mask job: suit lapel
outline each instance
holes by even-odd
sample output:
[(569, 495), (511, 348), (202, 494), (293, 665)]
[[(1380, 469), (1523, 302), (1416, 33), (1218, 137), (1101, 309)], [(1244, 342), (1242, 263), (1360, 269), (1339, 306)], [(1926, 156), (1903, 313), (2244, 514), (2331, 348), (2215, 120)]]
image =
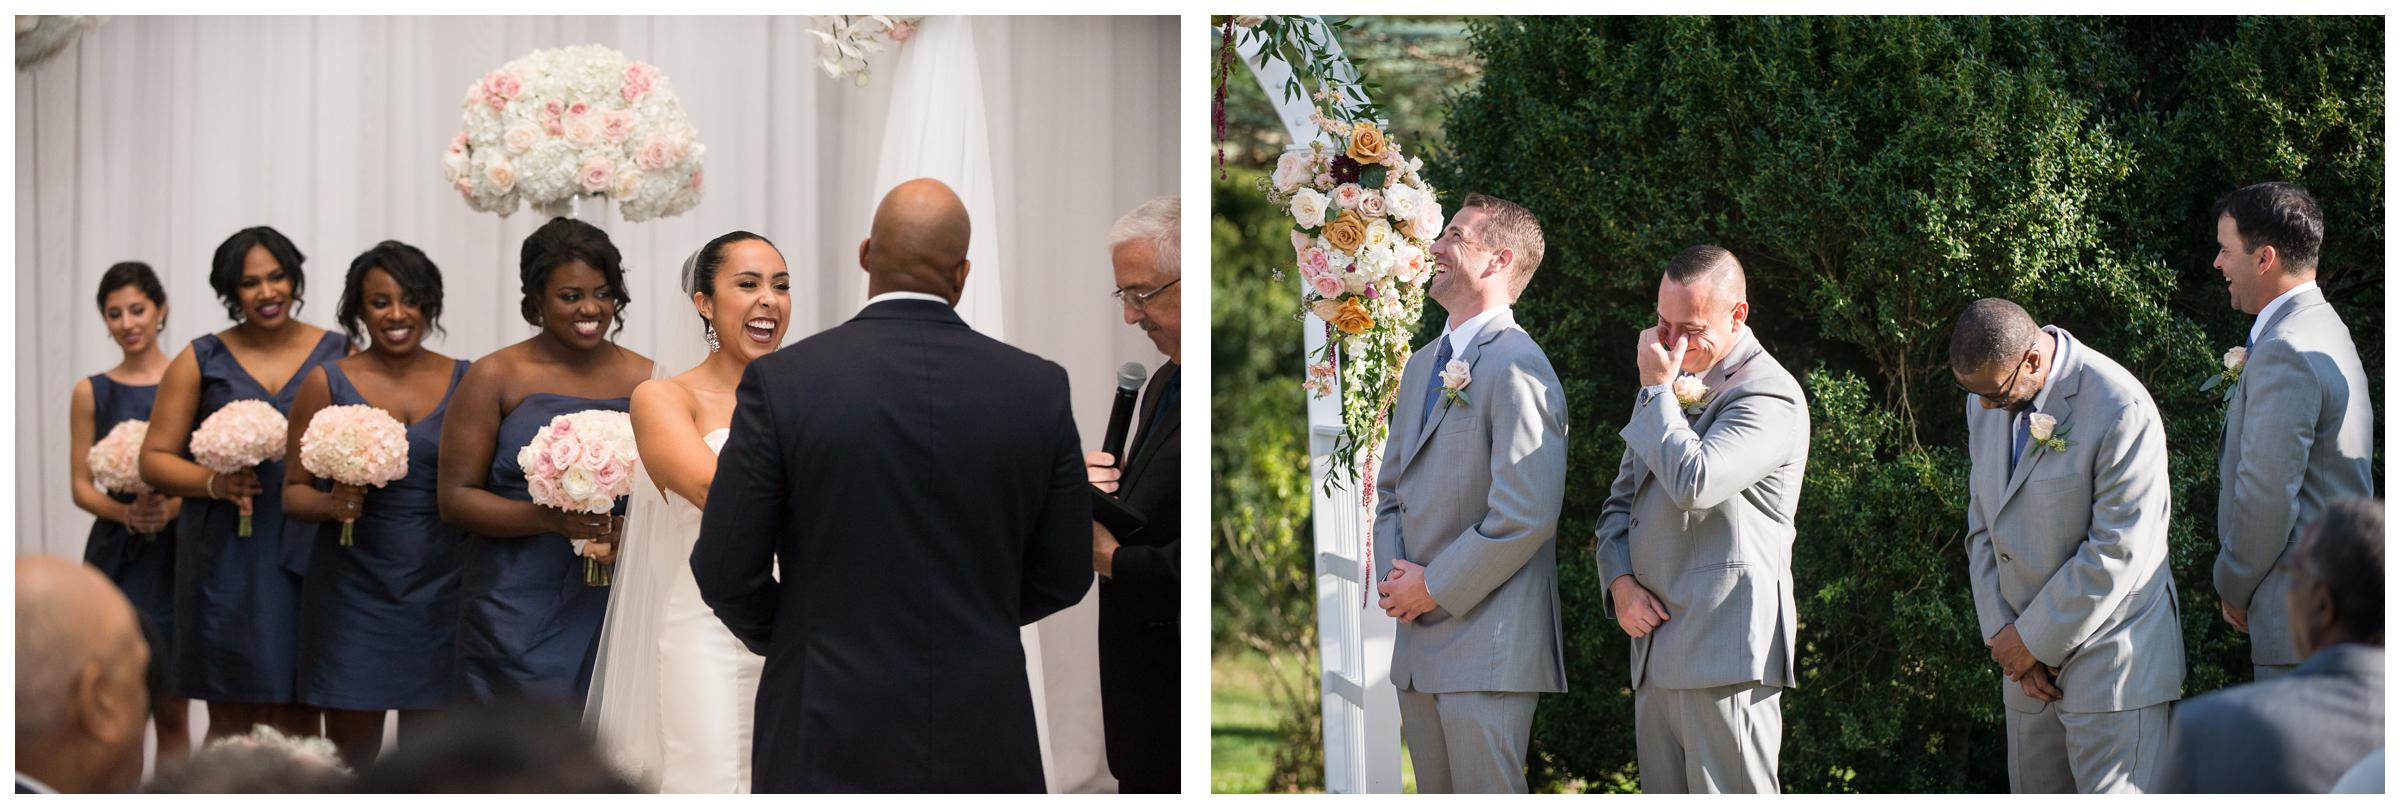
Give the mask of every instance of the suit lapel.
[(2313, 288), (2294, 295), (2257, 331), (2262, 340), (2285, 320), (2291, 317), (2300, 310), (2325, 303), (2321, 288)]
[[(2054, 356), (2064, 355), (2053, 367), (2054, 378), (2048, 383), (2056, 386), (2044, 412), (2056, 419), (2054, 429), (2068, 431), (2067, 440), (2079, 442), (2090, 437), (2073, 435), (2075, 425), (2072, 420), (2075, 398), (2079, 391), (2086, 365), (2081, 354), (2084, 349), (2063, 329), (2054, 329), (2058, 339), (2067, 345), (2065, 352), (2056, 352)], [(2035, 467), (2061, 453), (2036, 450), (2029, 439), (2024, 456), (2019, 461), (1999, 502), (2004, 506), (2031, 476)], [(2014, 424), (2011, 418), (2003, 433), (2008, 439), (2008, 444), (2013, 445)]]
[(1418, 445), (1422, 424), (1418, 416), (1427, 379), (1432, 375), (1429, 369), (1433, 355), (1430, 345), (1413, 350), (1403, 368), (1400, 388), (1388, 422), (1391, 435), (1400, 439), (1394, 457), (1385, 459), (1386, 463), (1405, 468), (1406, 459), (1412, 458)]
[(1124, 486), (1129, 489), (1150, 467), (1150, 460), (1159, 450), (1150, 441), (1173, 441), (1179, 425), (1179, 408), (1154, 411), (1169, 379), (1180, 376), (1180, 367), (1176, 366), (1169, 372), (1162, 372), (1155, 375), (1145, 390), (1140, 401), (1141, 412), (1146, 414), (1130, 446), (1134, 447)]
[[(1454, 360), (1465, 363), (1469, 367), (1470, 381), (1465, 394), (1471, 397), (1476, 395), (1472, 379), (1474, 368), (1484, 346), (1515, 325), (1512, 312), (1503, 312), (1484, 324), (1472, 342), (1458, 352)], [(1437, 400), (1430, 416), (1422, 426), (1412, 443), (1411, 458), (1415, 455), (1438, 429), (1443, 419), (1456, 406)], [(1409, 404), (1422, 408), (1423, 398), (1426, 394), (1426, 386), (1435, 384), (1441, 369), (1432, 368), (1430, 355), (1414, 398), (1409, 400)]]
[(1970, 448), (1974, 472), (1971, 482), (1975, 489), (1975, 499), (1985, 505), (1984, 522), (1988, 527), (1997, 515), (2000, 502), (2009, 482), (2008, 457), (2012, 425), (2005, 410), (1977, 410), (1973, 417), (1985, 423), (1975, 434), (1975, 444)]

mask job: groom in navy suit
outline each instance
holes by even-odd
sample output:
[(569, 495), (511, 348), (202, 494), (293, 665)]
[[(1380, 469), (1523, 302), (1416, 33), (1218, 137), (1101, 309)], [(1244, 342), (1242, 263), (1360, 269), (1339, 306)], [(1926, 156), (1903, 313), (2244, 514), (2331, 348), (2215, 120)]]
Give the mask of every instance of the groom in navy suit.
[(951, 190), (935, 180), (905, 182), (884, 197), (861, 253), (872, 297), (856, 318), (754, 362), (746, 371), (690, 563), (701, 594), (734, 635), (765, 658), (752, 743), (755, 792), (1040, 792), (1045, 783), (1019, 628), (1077, 602), (1092, 585), (1089, 493), (1064, 369), (971, 330), (953, 311), (968, 273), (968, 212)]

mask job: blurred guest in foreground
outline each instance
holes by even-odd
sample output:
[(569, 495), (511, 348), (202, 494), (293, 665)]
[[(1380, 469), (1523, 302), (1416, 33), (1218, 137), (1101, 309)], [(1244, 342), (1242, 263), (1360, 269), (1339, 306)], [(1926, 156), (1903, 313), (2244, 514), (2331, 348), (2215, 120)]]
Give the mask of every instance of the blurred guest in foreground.
[(17, 793), (107, 793), (131, 791), (140, 780), (144, 729), (150, 711), (144, 678), (149, 656), (132, 604), (96, 568), (57, 557), (21, 556), (16, 559), (15, 761)]

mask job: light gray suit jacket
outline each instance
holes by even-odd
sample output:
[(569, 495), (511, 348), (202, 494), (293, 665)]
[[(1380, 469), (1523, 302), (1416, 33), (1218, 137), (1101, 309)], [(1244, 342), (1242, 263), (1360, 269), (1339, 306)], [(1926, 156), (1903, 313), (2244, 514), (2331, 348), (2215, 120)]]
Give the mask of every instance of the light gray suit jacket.
[(2300, 661), (2285, 598), (2287, 578), (2275, 565), (2331, 499), (2375, 496), (2372, 451), (2376, 437), (2367, 381), (2350, 333), (2320, 292), (2310, 289), (2289, 299), (2250, 346), (2245, 366), (2228, 407), (2220, 463), (2219, 552), (2214, 569), (2214, 586), (2220, 598), (2247, 611), (2253, 663), (2287, 666)]
[[(2059, 668), (2060, 709), (2072, 712), (2118, 711), (2145, 707), (2178, 698), (2185, 671), (2184, 649), (2169, 562), (2169, 470), (2161, 417), (2145, 388), (2122, 366), (2054, 326), (2045, 330), (2070, 342), (2045, 384), (2050, 387), (2044, 409), (2068, 444), (2064, 452), (2045, 451), (2029, 441), (2013, 475), (2009, 469), (2014, 417), (2005, 409), (1983, 409), (1972, 394), (1965, 400), (1971, 472), (1967, 543), (1970, 578), (1981, 629), (1986, 640), (2013, 623), (2027, 648), (2042, 662)], [(2016, 711), (2037, 712), (2043, 705), (2014, 684), (2003, 684), (2004, 701)]]
[(1621, 433), (1627, 445), (1596, 528), (1596, 555), (1602, 586), (1627, 573), (1664, 603), (1669, 619), (1646, 637), (1631, 639), (1632, 686), (1697, 689), (1755, 681), (1784, 688), (1794, 684), (1796, 607), (1790, 570), (1794, 523), (1808, 455), (1809, 417), (1801, 384), (1759, 344), (1754, 331), (1746, 328), (1734, 349), (1701, 377), (1710, 393), (1699, 415), (1688, 418), (1672, 394), (1637, 393), (1636, 407)]
[(2340, 644), (2317, 651), (2291, 674), (2202, 695), (2176, 704), (2156, 784), (2145, 788), (2155, 792), (2200, 793), (2326, 793), (2357, 762), (2384, 744), (2384, 648), (2362, 644)]
[(1418, 416), (1429, 385), (1440, 385), (1431, 347), (1414, 351), (1404, 370), (1383, 464), (1376, 478), (1375, 571), (1380, 580), (1396, 557), (1424, 566), (1427, 586), (1439, 608), (1397, 627), (1390, 678), (1400, 688), (1429, 693), (1478, 691), (1565, 692), (1554, 536), (1563, 499), (1567, 459), (1566, 408), (1563, 389), (1545, 354), (1508, 313), (1489, 321), (1454, 358), (1470, 365), (1465, 404), (1438, 401), (1429, 420)]

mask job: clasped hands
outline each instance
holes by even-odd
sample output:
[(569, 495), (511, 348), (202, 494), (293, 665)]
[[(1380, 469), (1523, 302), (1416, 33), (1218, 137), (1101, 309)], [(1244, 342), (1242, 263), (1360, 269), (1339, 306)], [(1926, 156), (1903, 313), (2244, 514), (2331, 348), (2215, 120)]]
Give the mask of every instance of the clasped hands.
[(2054, 702), (2064, 695), (2056, 683), (2059, 669), (2041, 662), (2026, 646), (2012, 622), (1986, 642), (1993, 659), (2011, 681), (2017, 682), (2028, 696), (2044, 702)]
[(1404, 559), (1395, 559), (1384, 580), (1376, 584), (1377, 591), (1382, 597), (1377, 603), (1388, 615), (1404, 622), (1410, 622), (1439, 606), (1431, 596), (1424, 578), (1425, 569), (1421, 566)]
[(126, 506), (125, 524), (134, 534), (157, 534), (180, 512), (180, 499), (155, 492), (148, 492), (136, 496), (135, 500)]
[(602, 564), (613, 564), (617, 552), (615, 547), (620, 538), (624, 518), (615, 515), (572, 512), (552, 508), (555, 531), (571, 540), (587, 540), (578, 553)]

